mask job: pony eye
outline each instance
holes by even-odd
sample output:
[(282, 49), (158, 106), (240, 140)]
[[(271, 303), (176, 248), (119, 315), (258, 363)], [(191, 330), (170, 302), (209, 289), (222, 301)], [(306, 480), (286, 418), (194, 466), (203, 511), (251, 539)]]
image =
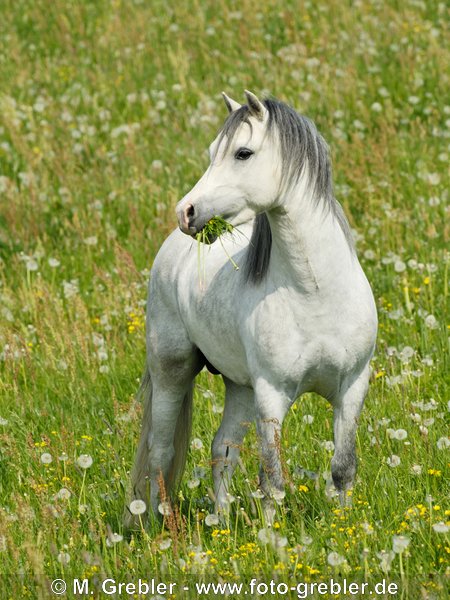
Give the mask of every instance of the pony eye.
[(246, 160), (250, 158), (250, 156), (254, 154), (255, 153), (251, 150), (247, 148), (244, 147), (237, 150), (234, 157), (238, 160)]

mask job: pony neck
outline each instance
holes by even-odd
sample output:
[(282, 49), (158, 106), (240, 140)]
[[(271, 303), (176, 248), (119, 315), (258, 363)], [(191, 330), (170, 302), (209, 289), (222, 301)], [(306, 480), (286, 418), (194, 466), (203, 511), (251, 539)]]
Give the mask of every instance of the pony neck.
[(355, 255), (331, 206), (327, 205), (327, 199), (314, 199), (308, 191), (305, 185), (299, 184), (291, 193), (287, 194), (279, 205), (267, 214), (272, 234), (272, 245), (270, 267), (271, 277), (279, 283), (299, 288), (302, 292), (313, 293), (335, 290), (337, 285), (346, 285), (346, 274), (351, 273)]

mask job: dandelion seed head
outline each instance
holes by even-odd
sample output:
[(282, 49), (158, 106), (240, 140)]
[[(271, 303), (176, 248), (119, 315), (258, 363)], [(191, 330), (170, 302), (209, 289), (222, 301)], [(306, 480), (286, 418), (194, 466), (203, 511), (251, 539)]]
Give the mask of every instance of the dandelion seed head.
[(55, 496), (56, 499), (67, 500), (71, 497), (72, 494), (71, 493), (67, 488), (64, 487), (60, 489)]
[(61, 564), (65, 565), (69, 563), (70, 561), (70, 555), (66, 552), (59, 552), (57, 559)]
[(450, 527), (445, 523), (441, 521), (441, 522), (434, 523), (432, 527), (435, 532), (440, 533), (446, 533), (450, 531)]
[(406, 536), (400, 535), (394, 535), (392, 539), (393, 548), (393, 552), (397, 554), (401, 554), (409, 546), (410, 542), (410, 538)]
[(172, 544), (172, 540), (169, 538), (164, 538), (159, 544), (159, 546), (160, 550), (164, 551), (168, 549), (169, 549)]
[(93, 460), (91, 456), (87, 454), (81, 454), (77, 459), (77, 463), (79, 467), (83, 469), (87, 469), (91, 467), (93, 463)]
[(437, 442), (437, 448), (440, 450), (450, 448), (450, 438), (446, 436), (442, 436)]
[(197, 488), (200, 484), (200, 480), (197, 478), (193, 478), (187, 482), (187, 485), (189, 489), (193, 489)]
[(196, 450), (199, 450), (203, 448), (203, 442), (198, 438), (194, 438), (191, 443), (191, 447)]
[(53, 459), (52, 455), (50, 453), (46, 452), (47, 453), (43, 453), (40, 458), (41, 463), (45, 464), (49, 464), (52, 463)]
[(386, 463), (392, 468), (398, 467), (400, 465), (401, 461), (400, 457), (396, 455), (391, 455), (391, 456), (387, 458)]
[(143, 500), (139, 499), (135, 499), (130, 503), (129, 508), (131, 514), (135, 515), (139, 515), (143, 514), (146, 510), (146, 504)]
[(330, 566), (339, 566), (345, 563), (346, 559), (335, 551), (329, 553), (327, 557), (327, 561)]
[(205, 519), (205, 523), (207, 526), (211, 526), (216, 525), (219, 523), (219, 518), (217, 514), (211, 513), (212, 514), (208, 514)]
[(158, 506), (158, 512), (164, 516), (169, 516), (171, 513), (171, 507), (169, 502), (165, 501), (166, 502), (161, 502)]

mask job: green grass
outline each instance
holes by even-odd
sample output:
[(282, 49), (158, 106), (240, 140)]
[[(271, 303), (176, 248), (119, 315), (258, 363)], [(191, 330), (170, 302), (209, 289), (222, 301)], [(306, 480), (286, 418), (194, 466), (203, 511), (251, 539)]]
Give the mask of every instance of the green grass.
[[(254, 577), (264, 583), (342, 580), (398, 581), (404, 598), (445, 598), (450, 570), (450, 540), (441, 523), (449, 524), (448, 371), (448, 139), (449, 132), (447, 16), (443, 2), (305, 2), (279, 1), (166, 2), (4, 0), (0, 22), (0, 562), (0, 598), (47, 598), (50, 580), (88, 577), (95, 597), (110, 597), (95, 590), (106, 576), (124, 582), (153, 577), (163, 582), (242, 581)], [(380, 324), (373, 379), (359, 427), (358, 452), (360, 461), (352, 508), (343, 510), (327, 496), (325, 477), (331, 467), (332, 411), (325, 401), (310, 394), (298, 401), (285, 423), (283, 445), (288, 495), (277, 516), (276, 538), (265, 544), (258, 500), (250, 495), (257, 487), (257, 442), (252, 430), (242, 451), (243, 466), (234, 479), (235, 501), (228, 528), (204, 524), (211, 509), (210, 443), (219, 423), (224, 389), (219, 379), (202, 372), (196, 389), (193, 434), (204, 446), (191, 450), (175, 519), (130, 540), (112, 541), (111, 533), (121, 533), (121, 518), (142, 412), (134, 398), (144, 362), (144, 309), (149, 269), (159, 247), (176, 224), (175, 205), (200, 177), (207, 164), (206, 150), (226, 115), (221, 90), (242, 102), (244, 88), (284, 100), (314, 120), (331, 146), (336, 194), (358, 235), (357, 249), (377, 300)], [(410, 543), (404, 551), (384, 558), (382, 552), (392, 552), (394, 535), (405, 535)], [(81, 453), (93, 457), (93, 465), (85, 471), (76, 462)], [(41, 462), (43, 453), (51, 454), (52, 463)], [(174, 597), (187, 598), (190, 593), (180, 590)]]

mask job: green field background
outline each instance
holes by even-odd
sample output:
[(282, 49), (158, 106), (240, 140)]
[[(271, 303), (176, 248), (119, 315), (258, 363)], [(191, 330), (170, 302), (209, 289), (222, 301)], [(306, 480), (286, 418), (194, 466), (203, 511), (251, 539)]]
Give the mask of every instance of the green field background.
[[(0, 599), (53, 597), (48, 584), (54, 579), (88, 578), (93, 597), (104, 598), (99, 582), (110, 576), (123, 583), (152, 578), (165, 582), (198, 581), (324, 582), (332, 578), (353, 581), (397, 581), (402, 598), (446, 598), (450, 575), (448, 336), (448, 174), (450, 115), (448, 71), (448, 12), (444, 1), (213, 1), (1, 0), (0, 17)], [(176, 225), (175, 204), (193, 186), (208, 164), (207, 148), (226, 117), (221, 91), (242, 102), (246, 87), (261, 96), (275, 96), (313, 119), (330, 146), (336, 192), (354, 231), (358, 254), (375, 293), (380, 323), (372, 380), (358, 434), (359, 469), (351, 506), (342, 510), (327, 488), (332, 452), (332, 412), (325, 400), (310, 394), (299, 399), (286, 420), (282, 445), (288, 491), (272, 531), (264, 531), (257, 491), (257, 441), (253, 430), (247, 438), (233, 488), (235, 499), (228, 524), (211, 524), (210, 444), (224, 409), (221, 379), (202, 372), (196, 385), (192, 450), (172, 519), (122, 540), (121, 518), (143, 409), (135, 398), (145, 359), (145, 301), (149, 271), (161, 242)], [(77, 461), (82, 454), (93, 458), (86, 470)], [(179, 590), (170, 597), (188, 598), (192, 592)]]

